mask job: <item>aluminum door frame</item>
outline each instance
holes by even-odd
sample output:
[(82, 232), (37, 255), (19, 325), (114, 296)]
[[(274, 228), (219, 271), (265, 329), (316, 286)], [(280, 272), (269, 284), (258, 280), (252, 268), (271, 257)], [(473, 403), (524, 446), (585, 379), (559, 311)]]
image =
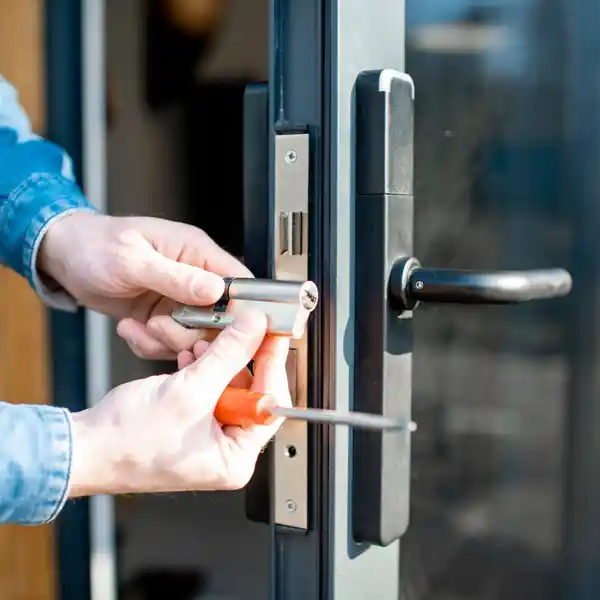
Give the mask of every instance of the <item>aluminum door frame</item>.
[[(82, 112), (80, 57), (82, 48), (82, 31), (81, 27), (82, 11), (81, 0), (50, 0), (45, 3), (45, 32), (46, 137), (65, 148), (73, 159), (76, 178), (81, 181), (83, 148), (82, 133), (82, 120), (72, 117)], [(73, 313), (48, 310), (50, 336), (52, 392), (53, 402), (74, 412), (86, 408), (86, 365), (85, 314), (83, 310)], [(89, 524), (90, 512), (88, 499), (82, 499), (75, 503), (67, 503), (56, 525), (57, 536), (56, 544), (59, 581), (57, 596), (61, 600), (90, 600), (90, 537)]]
[[(310, 332), (310, 405), (351, 410), (353, 391), (353, 324), (355, 307), (353, 300), (353, 204), (354, 194), (353, 143), (354, 135), (353, 90), (357, 75), (362, 71), (381, 69), (404, 70), (405, 50), (405, 0), (272, 0), (270, 19), (270, 116), (271, 134), (291, 126), (308, 126), (311, 142), (309, 277), (319, 285), (321, 301)], [(380, 600), (399, 600), (400, 542), (384, 547), (359, 547), (353, 542), (350, 528), (351, 484), (351, 433), (345, 428), (330, 429), (312, 426), (309, 438), (309, 530), (305, 534), (273, 527), (273, 600), (360, 600), (376, 597)], [(270, 158), (270, 195), (274, 194), (274, 139), (272, 135)]]
[[(106, 144), (107, 134), (106, 111), (106, 90), (105, 45), (106, 40), (105, 21), (106, 5), (104, 0), (82, 0), (81, 14), (82, 46), (81, 78), (82, 84), (82, 165), (84, 190), (91, 203), (102, 212), (107, 212), (107, 167)], [(101, 495), (89, 498), (90, 558), (90, 588), (91, 600), (118, 600), (115, 499), (111, 496)], [(86, 375), (86, 406), (91, 407), (102, 399), (112, 388), (111, 369), (111, 347), (112, 325), (109, 317), (90, 310), (85, 310)]]
[[(105, 192), (105, 145), (104, 0), (53, 0), (47, 2), (45, 8), (47, 106), (47, 137), (67, 149), (73, 160), (78, 181), (82, 183), (87, 196), (101, 210), (106, 209)], [(59, 597), (63, 600), (114, 600), (117, 596), (113, 499), (104, 495), (67, 505), (58, 522), (58, 557), (60, 572)], [(73, 411), (83, 410), (103, 396), (110, 388), (110, 372), (109, 323), (106, 317), (81, 309), (75, 314), (50, 311), (53, 392), (54, 402)]]

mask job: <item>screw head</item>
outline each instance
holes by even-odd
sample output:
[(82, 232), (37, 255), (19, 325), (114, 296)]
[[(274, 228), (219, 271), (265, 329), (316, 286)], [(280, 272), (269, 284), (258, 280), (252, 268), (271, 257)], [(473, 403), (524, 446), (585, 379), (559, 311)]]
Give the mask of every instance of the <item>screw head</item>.
[(416, 289), (421, 289), (425, 286), (424, 285), (423, 281), (418, 280), (415, 284)]
[(218, 323), (221, 319), (221, 317), (220, 316), (215, 314), (215, 315), (212, 316), (212, 320), (214, 323)]
[(285, 160), (288, 164), (295, 163), (297, 160), (297, 154), (295, 150), (288, 150), (285, 155)]
[(287, 499), (285, 503), (287, 511), (291, 513), (296, 511), (297, 510), (297, 506), (296, 502), (291, 499)]

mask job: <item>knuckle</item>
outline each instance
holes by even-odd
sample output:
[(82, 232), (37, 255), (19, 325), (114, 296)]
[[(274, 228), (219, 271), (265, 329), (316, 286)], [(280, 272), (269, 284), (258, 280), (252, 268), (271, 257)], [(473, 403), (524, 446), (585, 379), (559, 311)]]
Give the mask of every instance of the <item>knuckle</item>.
[[(241, 366), (249, 360), (247, 355), (240, 346), (219, 344), (215, 341), (206, 354), (206, 359), (209, 364), (214, 365), (216, 371), (228, 373), (231, 378), (240, 370)], [(199, 358), (202, 361), (204, 357)]]
[(154, 316), (149, 318), (146, 324), (148, 331), (154, 334), (160, 335), (164, 334), (166, 327), (161, 316)]
[(146, 325), (148, 333), (165, 348), (176, 352), (180, 352), (184, 350), (189, 350), (195, 340), (195, 336), (189, 334), (188, 331), (174, 323), (172, 325), (163, 318), (151, 318)]
[(229, 327), (215, 340), (214, 345), (225, 349), (227, 353), (232, 352), (245, 352), (250, 345), (257, 344), (260, 336), (260, 331), (247, 329), (243, 330), (239, 329), (235, 324)]
[(107, 263), (109, 267), (109, 271), (113, 273), (119, 273), (130, 270), (132, 266), (133, 253), (131, 247), (122, 244), (117, 242), (110, 247), (107, 257)]
[(165, 329), (165, 325), (163, 319), (160, 315), (156, 315), (149, 318), (146, 324), (146, 328), (153, 333), (163, 333)]
[(141, 348), (139, 343), (135, 343), (128, 341), (127, 340), (127, 344), (130, 349), (134, 355), (140, 358), (146, 358), (146, 355), (143, 348)]
[(191, 290), (193, 287), (195, 277), (192, 269), (182, 268), (170, 270), (166, 275), (169, 287), (174, 289), (179, 288), (183, 290)]
[(139, 242), (140, 238), (140, 234), (135, 228), (131, 227), (127, 227), (117, 232), (116, 237), (115, 235), (116, 246), (122, 248), (129, 248), (135, 246)]

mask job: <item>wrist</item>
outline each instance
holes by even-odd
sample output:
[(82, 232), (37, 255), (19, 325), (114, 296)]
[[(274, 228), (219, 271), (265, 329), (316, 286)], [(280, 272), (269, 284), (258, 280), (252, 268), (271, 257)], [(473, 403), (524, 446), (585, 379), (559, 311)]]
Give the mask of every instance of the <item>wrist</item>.
[(54, 291), (61, 288), (68, 290), (69, 258), (73, 245), (72, 240), (74, 229), (84, 228), (100, 216), (94, 209), (85, 208), (71, 210), (59, 215), (51, 222), (40, 243), (35, 265), (40, 278), (49, 291)]
[(89, 409), (72, 414), (72, 454), (69, 493), (70, 498), (109, 494), (117, 494), (127, 491), (129, 480), (127, 474), (127, 461), (122, 458), (118, 436), (113, 435), (110, 427), (97, 423)]

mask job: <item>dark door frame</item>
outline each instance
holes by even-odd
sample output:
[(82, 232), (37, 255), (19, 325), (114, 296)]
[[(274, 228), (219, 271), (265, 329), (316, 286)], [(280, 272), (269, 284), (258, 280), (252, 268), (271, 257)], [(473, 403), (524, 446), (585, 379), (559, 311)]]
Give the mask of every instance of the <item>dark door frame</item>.
[[(356, 78), (361, 71), (384, 69), (404, 70), (404, 0), (274, 0), (271, 4), (270, 57), (270, 113), (272, 134), (288, 127), (307, 126), (311, 136), (310, 244), (309, 275), (319, 286), (321, 298), (319, 311), (312, 323), (310, 405), (347, 410), (352, 408), (354, 312), (352, 264), (353, 260), (352, 215), (354, 191), (353, 172), (353, 90)], [(386, 547), (359, 547), (352, 541), (351, 520), (350, 434), (345, 428), (332, 429), (313, 427), (310, 431), (310, 527), (305, 535), (274, 527), (273, 534), (273, 600), (346, 600), (376, 597), (381, 600), (396, 600), (399, 596), (399, 542)], [(271, 167), (275, 163), (271, 144)]]
[[(81, 0), (46, 0), (45, 28), (47, 132), (46, 137), (65, 148), (73, 159), (77, 180), (81, 183), (81, 170), (83, 151), (82, 119), (76, 117), (82, 113), (81, 57), (82, 53)], [(85, 312), (81, 310), (74, 314), (52, 310), (50, 314), (52, 396), (55, 404), (66, 407), (73, 412), (86, 408), (86, 384)], [(68, 503), (57, 522), (57, 546), (59, 570), (59, 596), (61, 600), (90, 600), (90, 560), (89, 500), (83, 499), (75, 503)]]

